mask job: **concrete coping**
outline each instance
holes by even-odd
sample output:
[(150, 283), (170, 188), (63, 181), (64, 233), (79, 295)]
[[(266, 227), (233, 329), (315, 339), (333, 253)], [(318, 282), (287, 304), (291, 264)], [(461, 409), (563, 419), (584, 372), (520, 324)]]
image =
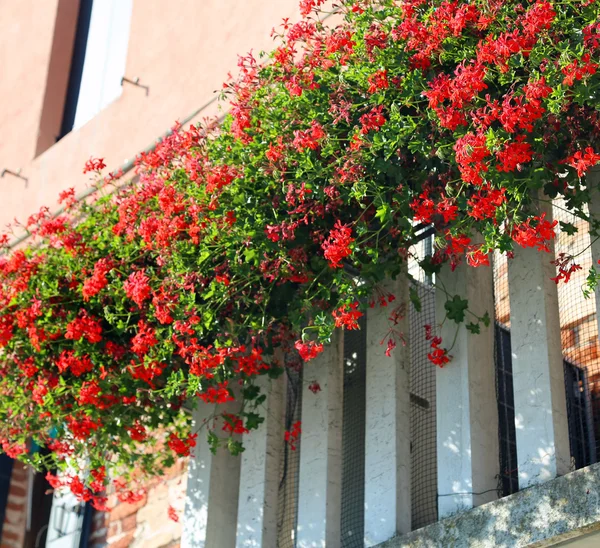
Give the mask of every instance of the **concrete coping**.
[(455, 515), (402, 536), (395, 537), (377, 546), (377, 548), (425, 548), (442, 547), (446, 548), (477, 547), (509, 548), (550, 546), (600, 529), (600, 462), (536, 486), (525, 489), (515, 494)]

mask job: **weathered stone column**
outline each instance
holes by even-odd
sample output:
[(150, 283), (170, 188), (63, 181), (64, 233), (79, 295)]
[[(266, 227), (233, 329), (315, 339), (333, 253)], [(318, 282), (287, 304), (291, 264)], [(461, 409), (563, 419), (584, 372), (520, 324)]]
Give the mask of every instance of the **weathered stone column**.
[[(234, 548), (236, 544), (237, 518), (240, 478), (241, 457), (231, 455), (227, 447), (219, 447), (215, 456), (210, 452), (205, 427), (199, 433), (196, 446), (192, 451), (189, 463), (188, 478), (184, 516), (184, 528), (181, 544), (182, 548), (200, 548), (217, 546), (224, 548)], [(227, 412), (235, 413), (240, 409), (237, 401), (217, 406), (200, 403), (193, 413), (195, 431), (209, 420), (216, 409), (218, 413)], [(215, 432), (218, 436), (223, 435), (218, 423)]]
[(480, 318), (487, 312), (492, 319), (494, 315), (493, 286), (493, 272), (491, 267), (473, 268), (462, 262), (453, 273), (446, 265), (436, 280), (436, 323), (444, 322), (439, 331), (443, 341), (443, 346), (449, 348), (455, 342), (450, 352), (452, 361), (436, 371), (438, 496), (438, 511), (440, 519), (461, 510), (465, 510), (497, 498), (497, 476), (499, 472), (498, 419), (495, 386), (494, 338), (493, 319), (487, 328), (481, 324), (481, 333), (474, 334), (467, 330), (465, 324), (475, 319), (468, 312), (463, 323), (459, 324), (447, 318), (445, 304), (447, 297), (443, 290), (451, 297), (457, 295), (468, 300), (469, 310)]
[[(534, 248), (515, 248), (514, 258), (508, 266), (511, 326), (511, 336), (518, 474), (520, 488), (543, 482), (568, 472), (570, 467), (570, 456), (563, 362), (557, 289), (555, 282), (550, 279), (556, 275), (556, 267), (550, 263), (554, 258), (554, 245), (550, 243), (551, 253), (541, 252)], [(548, 219), (552, 220), (551, 207), (544, 207)]]
[[(404, 274), (394, 281), (388, 279), (382, 286), (383, 292), (395, 294), (396, 300), (383, 308), (377, 304), (367, 314), (366, 420), (365, 439), (365, 545), (370, 546), (380, 543), (398, 534), (403, 534), (411, 531), (411, 509), (410, 396), (410, 361), (408, 308), (409, 304), (408, 279)], [(389, 333), (390, 328), (394, 328), (397, 345), (389, 357), (385, 355), (387, 345), (382, 343)], [(389, 317), (396, 313), (396, 325)], [(400, 334), (404, 335), (404, 342), (398, 339)]]
[[(301, 437), (297, 532), (297, 548), (341, 546), (341, 502), (343, 387), (343, 333), (338, 329), (334, 334), (332, 342), (319, 356), (304, 365), (302, 396), (302, 432)], [(321, 390), (314, 394), (309, 387), (313, 381), (319, 384)]]
[(258, 428), (243, 438), (245, 449), (241, 456), (241, 471), (237, 531), (237, 547), (277, 548), (277, 510), (280, 470), (284, 439), (284, 376), (274, 379), (262, 375), (256, 382), (267, 396), (265, 420)]

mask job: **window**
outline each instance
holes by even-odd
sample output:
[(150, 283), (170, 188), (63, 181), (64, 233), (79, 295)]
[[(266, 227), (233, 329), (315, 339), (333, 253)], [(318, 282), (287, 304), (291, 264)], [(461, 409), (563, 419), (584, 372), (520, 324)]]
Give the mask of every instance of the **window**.
[(74, 129), (81, 127), (121, 94), (121, 80), (125, 73), (133, 0), (81, 0), (66, 101), (60, 136), (62, 137)]

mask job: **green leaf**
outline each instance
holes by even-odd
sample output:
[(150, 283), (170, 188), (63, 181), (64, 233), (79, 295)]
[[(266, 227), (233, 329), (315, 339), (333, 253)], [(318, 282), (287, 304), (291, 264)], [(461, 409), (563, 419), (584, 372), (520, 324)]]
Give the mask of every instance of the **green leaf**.
[(465, 317), (465, 313), (468, 307), (468, 302), (466, 299), (462, 299), (459, 295), (455, 295), (452, 299), (447, 300), (445, 304), (445, 308), (448, 318), (458, 323), (464, 322)]
[(228, 444), (227, 444), (229, 452), (234, 456), (238, 456), (239, 455), (245, 450), (241, 442), (238, 441), (231, 437), (228, 440)]
[(484, 315), (481, 319), (481, 320), (487, 328), (488, 327), (490, 326), (491, 321), (489, 313), (486, 311)]
[(217, 449), (219, 445), (219, 439), (217, 435), (212, 431), (209, 431), (207, 436), (208, 440), (209, 449), (213, 455), (216, 455)]
[(591, 297), (597, 289), (600, 279), (600, 275), (594, 267), (591, 267), (589, 271), (587, 276), (586, 281), (583, 287), (583, 293), (585, 298), (587, 299)]
[(384, 203), (376, 210), (376, 214), (375, 216), (380, 220), (381, 224), (386, 224), (389, 219), (390, 219), (392, 210), (388, 203)]
[(252, 385), (245, 388), (244, 387), (243, 393), (244, 399), (250, 401), (256, 399), (257, 397), (260, 393), (260, 389), (257, 385)]
[(475, 323), (471, 322), (467, 324), (466, 325), (466, 329), (472, 333), (475, 334), (480, 334), (480, 332), (481, 332), (479, 323)]
[(409, 294), (410, 300), (413, 305), (416, 312), (421, 312), (422, 308), (422, 304), (419, 296), (417, 290), (413, 287), (411, 286), (409, 290)]
[(263, 423), (265, 419), (259, 415), (250, 411), (249, 413), (245, 413), (246, 421), (246, 425), (245, 425), (248, 430), (252, 430), (257, 429), (259, 425)]
[(252, 262), (252, 263), (256, 262), (257, 257), (257, 253), (256, 250), (252, 249), (249, 249), (245, 250), (244, 255), (247, 263), (248, 262)]
[(561, 231), (571, 236), (578, 232), (578, 228), (571, 223), (560, 221), (560, 225)]

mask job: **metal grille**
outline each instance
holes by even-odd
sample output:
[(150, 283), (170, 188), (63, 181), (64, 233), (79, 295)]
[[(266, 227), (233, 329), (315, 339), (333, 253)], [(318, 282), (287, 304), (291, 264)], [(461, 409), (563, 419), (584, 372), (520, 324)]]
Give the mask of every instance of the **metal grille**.
[(493, 263), (495, 315), (495, 355), (497, 408), (498, 406), (499, 465), (501, 496), (506, 496), (518, 492), (518, 476), (513, 383), (510, 330), (510, 307), (508, 287), (508, 262), (506, 256), (496, 252), (493, 259)]
[[(562, 201), (554, 201), (553, 217), (561, 223), (556, 228), (558, 235), (555, 247), (557, 257), (562, 253), (576, 257), (575, 261), (583, 269), (574, 273), (568, 283), (560, 282), (558, 286), (562, 347), (564, 359), (568, 418), (571, 455), (573, 467), (580, 468), (596, 462), (598, 449), (597, 441), (600, 434), (600, 357), (598, 351), (598, 327), (596, 309), (596, 301), (593, 296), (588, 299), (584, 298), (582, 287), (588, 272), (592, 265), (591, 243), (588, 223), (576, 217), (566, 209)], [(569, 235), (563, 223), (569, 223), (577, 228), (577, 232)]]
[[(559, 223), (556, 228), (555, 255), (574, 256), (574, 261), (582, 267), (580, 271), (573, 273), (568, 283), (558, 282), (558, 293), (560, 321), (570, 447), (573, 468), (580, 468), (596, 462), (598, 454), (598, 442), (600, 434), (600, 360), (596, 303), (595, 298), (585, 299), (582, 289), (586, 276), (592, 264), (588, 223), (568, 212), (561, 201), (556, 201), (553, 208), (553, 216)], [(496, 356), (500, 451), (500, 469), (503, 497), (518, 491), (518, 479), (516, 443), (515, 435), (512, 366), (510, 340), (510, 311), (506, 257), (496, 254), (494, 264), (496, 328)], [(578, 229), (573, 234), (569, 225)]]
[(570, 451), (575, 468), (581, 468), (595, 462), (595, 445), (593, 427), (593, 419), (591, 411), (591, 401), (586, 369), (575, 365), (565, 360), (564, 363), (565, 379), (567, 394), (567, 406), (569, 429)]
[(436, 383), (435, 378), (436, 368), (428, 361), (429, 343), (425, 339), (424, 324), (435, 325), (435, 289), (425, 283), (417, 282), (416, 288), (421, 302), (421, 311), (417, 312), (411, 305), (409, 315), (410, 329), (411, 369), (410, 389), (411, 403), (411, 433), (412, 503), (412, 528), (416, 529), (437, 521), (437, 461), (436, 406)]
[[(295, 548), (296, 544), (295, 540), (297, 521), (301, 440), (299, 439), (293, 444), (297, 447), (293, 450), (288, 443), (284, 443), (284, 450), (280, 475), (278, 509), (278, 548)], [(299, 358), (292, 356), (286, 360), (286, 378), (287, 384), (285, 423), (285, 429), (289, 431), (294, 423), (301, 420), (302, 392), (302, 373)]]
[(364, 543), (364, 488), (365, 466), (365, 422), (366, 400), (366, 315), (359, 319), (360, 330), (344, 331), (344, 390), (343, 411), (342, 470), (341, 538), (343, 548), (363, 547)]
[(512, 368), (510, 331), (496, 322), (495, 336), (496, 385), (499, 427), (500, 469), (500, 478), (501, 496), (506, 496), (518, 492), (518, 485), (517, 449), (516, 442), (514, 398)]

